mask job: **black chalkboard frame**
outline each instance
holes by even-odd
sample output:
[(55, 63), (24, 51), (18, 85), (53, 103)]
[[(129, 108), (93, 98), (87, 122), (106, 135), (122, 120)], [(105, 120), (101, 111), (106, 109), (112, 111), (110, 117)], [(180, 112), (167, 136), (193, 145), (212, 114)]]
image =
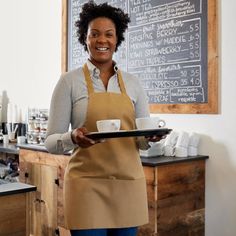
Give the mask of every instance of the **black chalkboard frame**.
[[(207, 62), (208, 72), (208, 76), (207, 80), (208, 84), (208, 99), (207, 103), (199, 103), (177, 104), (149, 104), (151, 113), (159, 113), (182, 114), (217, 114), (219, 109), (218, 108), (218, 52), (218, 0), (207, 0), (208, 9), (207, 10), (208, 43), (207, 54), (208, 61)], [(61, 56), (62, 58), (61, 62), (62, 74), (68, 70), (68, 0), (62, 0), (62, 52)]]

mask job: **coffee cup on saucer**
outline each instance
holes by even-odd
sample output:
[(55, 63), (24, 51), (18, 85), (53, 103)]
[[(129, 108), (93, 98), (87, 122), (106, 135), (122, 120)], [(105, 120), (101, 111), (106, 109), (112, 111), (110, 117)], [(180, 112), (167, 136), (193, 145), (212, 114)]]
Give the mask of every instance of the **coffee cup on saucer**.
[(119, 131), (120, 129), (121, 121), (118, 119), (107, 119), (105, 120), (99, 120), (96, 122), (97, 128), (98, 131), (101, 132), (110, 132)]
[(166, 124), (164, 120), (163, 120), (158, 117), (143, 117), (141, 118), (136, 118), (135, 123), (136, 121), (136, 126), (138, 130), (153, 129), (161, 128), (165, 127)]

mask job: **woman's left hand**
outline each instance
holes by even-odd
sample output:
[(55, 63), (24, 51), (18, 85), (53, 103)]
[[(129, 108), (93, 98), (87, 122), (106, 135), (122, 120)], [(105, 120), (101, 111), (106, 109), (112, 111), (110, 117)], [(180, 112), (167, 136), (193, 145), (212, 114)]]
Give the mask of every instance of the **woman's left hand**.
[(150, 142), (157, 142), (161, 140), (161, 139), (165, 139), (166, 137), (166, 135), (161, 136), (157, 136), (156, 135), (152, 136), (144, 137)]

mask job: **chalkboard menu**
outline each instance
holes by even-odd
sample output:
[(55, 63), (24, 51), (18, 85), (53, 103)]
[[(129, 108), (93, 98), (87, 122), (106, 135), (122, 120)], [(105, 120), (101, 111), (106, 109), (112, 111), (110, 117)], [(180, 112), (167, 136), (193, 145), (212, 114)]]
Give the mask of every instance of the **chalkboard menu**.
[[(100, 3), (107, 2), (113, 6), (120, 7), (131, 16), (131, 22), (125, 36), (126, 40), (122, 43), (114, 57), (120, 68), (140, 78), (142, 84), (149, 98), (149, 103), (154, 112), (156, 107), (169, 107), (161, 111), (168, 112), (170, 108), (184, 107), (180, 113), (212, 113), (211, 109), (207, 111), (196, 110), (192, 112), (186, 110), (186, 105), (192, 105), (192, 110), (195, 105), (203, 106), (212, 101), (211, 88), (212, 82), (209, 83), (209, 68), (208, 53), (209, 49), (208, 10), (210, 1), (204, 0), (116, 0), (97, 0), (96, 3)], [(71, 70), (80, 66), (85, 62), (88, 56), (78, 41), (76, 34), (75, 22), (78, 18), (83, 4), (87, 2), (86, 0), (68, 0), (68, 13), (67, 48), (67, 70)], [(217, 110), (214, 106), (213, 113)]]

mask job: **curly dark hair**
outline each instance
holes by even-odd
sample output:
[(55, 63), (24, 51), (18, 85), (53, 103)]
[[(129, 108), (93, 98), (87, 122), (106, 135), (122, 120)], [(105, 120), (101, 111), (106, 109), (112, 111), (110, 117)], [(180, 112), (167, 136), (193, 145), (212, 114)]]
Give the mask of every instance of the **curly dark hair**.
[(93, 1), (88, 1), (90, 2), (86, 3), (82, 6), (82, 10), (80, 14), (80, 19), (75, 22), (75, 26), (77, 27), (77, 36), (79, 41), (84, 47), (85, 51), (88, 51), (86, 43), (86, 39), (88, 28), (89, 23), (93, 20), (99, 17), (104, 17), (108, 18), (114, 22), (116, 29), (117, 43), (115, 51), (117, 51), (117, 49), (121, 44), (123, 40), (124, 42), (124, 33), (127, 28), (130, 21), (128, 14), (124, 13), (122, 9), (114, 7), (111, 6), (106, 3), (103, 3), (98, 5)]

